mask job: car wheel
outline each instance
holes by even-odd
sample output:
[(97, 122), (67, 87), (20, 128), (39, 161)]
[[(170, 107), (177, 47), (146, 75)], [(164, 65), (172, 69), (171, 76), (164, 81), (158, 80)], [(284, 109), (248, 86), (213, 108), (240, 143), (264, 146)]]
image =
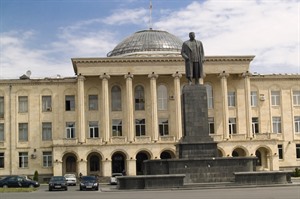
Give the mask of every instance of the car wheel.
[(52, 188), (49, 188), (49, 191), (52, 191)]
[(29, 187), (30, 188), (34, 188), (34, 185), (30, 184)]
[(3, 184), (3, 188), (7, 188), (9, 187), (5, 184), (4, 186)]
[(66, 191), (69, 189), (66, 187), (65, 190)]

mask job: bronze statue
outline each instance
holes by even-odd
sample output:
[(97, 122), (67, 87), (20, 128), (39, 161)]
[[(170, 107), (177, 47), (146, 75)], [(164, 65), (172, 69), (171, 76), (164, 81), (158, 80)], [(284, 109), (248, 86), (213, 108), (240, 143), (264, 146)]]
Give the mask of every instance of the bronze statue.
[(190, 83), (188, 84), (192, 84), (192, 79), (195, 79), (195, 84), (199, 84), (199, 79), (200, 77), (202, 81), (204, 76), (203, 67), (203, 62), (205, 61), (204, 52), (203, 46), (201, 41), (199, 41), (195, 40), (195, 33), (190, 31), (189, 35), (190, 39), (184, 42), (182, 46), (181, 54), (182, 56), (185, 60), (185, 67), (186, 77)]

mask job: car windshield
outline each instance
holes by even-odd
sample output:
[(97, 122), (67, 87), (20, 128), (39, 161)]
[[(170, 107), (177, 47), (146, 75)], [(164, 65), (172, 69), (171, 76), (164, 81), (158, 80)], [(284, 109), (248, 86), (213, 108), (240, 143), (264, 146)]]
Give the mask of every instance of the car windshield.
[(83, 176), (82, 175), (81, 180), (86, 181), (94, 181), (97, 179), (93, 176)]
[(52, 181), (63, 181), (66, 179), (62, 176), (53, 176), (51, 180)]
[(65, 174), (65, 177), (68, 178), (75, 178), (75, 175), (73, 174)]

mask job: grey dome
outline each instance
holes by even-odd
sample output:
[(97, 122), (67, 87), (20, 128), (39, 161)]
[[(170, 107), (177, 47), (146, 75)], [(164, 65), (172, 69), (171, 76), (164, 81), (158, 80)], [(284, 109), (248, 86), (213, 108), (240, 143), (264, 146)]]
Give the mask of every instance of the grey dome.
[(154, 30), (150, 29), (151, 30), (145, 30), (139, 31), (130, 36), (125, 39), (115, 47), (112, 51), (107, 54), (108, 57), (117, 56), (130, 56), (138, 54), (154, 54), (159, 53), (157, 54), (174, 53), (178, 54), (181, 50), (183, 42), (175, 36), (165, 31)]

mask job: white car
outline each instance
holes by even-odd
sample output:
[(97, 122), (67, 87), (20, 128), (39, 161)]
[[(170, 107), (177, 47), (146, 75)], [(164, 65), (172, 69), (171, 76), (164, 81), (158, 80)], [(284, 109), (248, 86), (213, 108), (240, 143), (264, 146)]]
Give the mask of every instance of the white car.
[(117, 176), (123, 176), (123, 174), (121, 173), (112, 173), (112, 176), (110, 178), (110, 184), (112, 185), (116, 185), (117, 183)]
[(67, 184), (67, 185), (71, 185), (76, 186), (77, 182), (77, 179), (75, 174), (65, 174), (64, 177), (66, 178)]

